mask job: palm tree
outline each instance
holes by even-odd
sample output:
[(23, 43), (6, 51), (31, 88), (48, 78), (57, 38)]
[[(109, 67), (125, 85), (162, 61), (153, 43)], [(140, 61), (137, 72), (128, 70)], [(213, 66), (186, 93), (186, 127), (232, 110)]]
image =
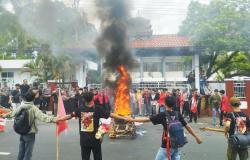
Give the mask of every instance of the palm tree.
[(75, 70), (75, 66), (73, 63), (72, 59), (64, 54), (63, 54), (59, 56), (55, 56), (51, 54), (40, 53), (37, 58), (24, 66), (25, 67), (23, 71), (23, 72), (27, 72), (31, 73), (32, 76), (36, 76), (39, 81), (43, 82), (49, 80), (62, 80), (62, 82), (65, 82), (65, 77), (67, 74), (71, 74)]
[(66, 75), (71, 74), (72, 74), (75, 69), (75, 65), (73, 63), (72, 59), (68, 56), (67, 56), (64, 54), (59, 57), (54, 57), (53, 65), (52, 70), (52, 74), (54, 78), (54, 79), (58, 80), (62, 80), (63, 84), (65, 81), (65, 79)]

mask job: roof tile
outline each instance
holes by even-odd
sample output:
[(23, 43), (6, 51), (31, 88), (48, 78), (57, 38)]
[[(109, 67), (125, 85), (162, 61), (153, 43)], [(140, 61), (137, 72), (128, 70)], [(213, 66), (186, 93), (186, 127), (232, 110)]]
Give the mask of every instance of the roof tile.
[(172, 34), (174, 35), (154, 35), (148, 38), (140, 39), (134, 39), (131, 43), (132, 48), (162, 48), (179, 47), (192, 46), (189, 42), (187, 37), (180, 36), (176, 35)]

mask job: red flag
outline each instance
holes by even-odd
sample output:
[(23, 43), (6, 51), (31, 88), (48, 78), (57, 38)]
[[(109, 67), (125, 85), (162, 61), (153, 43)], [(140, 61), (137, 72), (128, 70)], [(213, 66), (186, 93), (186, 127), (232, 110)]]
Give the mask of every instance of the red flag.
[[(57, 116), (60, 117), (65, 116), (66, 114), (65, 110), (64, 105), (60, 91), (59, 92), (58, 101), (58, 105)], [(68, 126), (67, 121), (61, 121), (57, 123), (57, 127), (56, 134), (57, 136), (66, 129), (68, 128)]]

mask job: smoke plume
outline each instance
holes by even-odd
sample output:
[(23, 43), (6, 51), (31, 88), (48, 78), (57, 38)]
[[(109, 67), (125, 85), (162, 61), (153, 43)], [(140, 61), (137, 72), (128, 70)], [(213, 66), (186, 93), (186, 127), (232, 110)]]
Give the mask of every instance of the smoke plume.
[(129, 9), (130, 8), (128, 0), (95, 0), (98, 16), (101, 21), (101, 35), (97, 38), (96, 44), (98, 51), (100, 55), (104, 60), (103, 66), (106, 72), (115, 72), (118, 66), (123, 65), (128, 69), (132, 69), (134, 65), (135, 60), (134, 60), (131, 52), (129, 46), (129, 42), (128, 38), (127, 31), (128, 22), (130, 18)]
[(18, 12), (19, 22), (24, 29), (33, 36), (40, 42), (45, 44), (49, 44), (53, 54), (57, 55), (59, 53), (65, 52), (65, 46), (72, 44), (84, 38), (89, 37), (93, 37), (96, 32), (94, 25), (87, 22), (86, 16), (75, 9), (66, 6), (61, 2), (49, 0), (38, 0), (33, 3), (31, 2), (19, 8)]

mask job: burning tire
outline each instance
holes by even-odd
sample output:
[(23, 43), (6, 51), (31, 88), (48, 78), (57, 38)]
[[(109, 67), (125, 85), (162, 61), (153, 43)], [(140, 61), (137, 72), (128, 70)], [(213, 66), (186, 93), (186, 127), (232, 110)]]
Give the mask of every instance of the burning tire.
[(122, 137), (126, 137), (131, 139), (135, 139), (136, 137), (136, 127), (134, 123), (130, 122), (126, 122), (122, 120), (114, 120), (112, 124), (110, 125), (112, 126), (111, 129), (109, 136), (112, 139), (114, 139)]

